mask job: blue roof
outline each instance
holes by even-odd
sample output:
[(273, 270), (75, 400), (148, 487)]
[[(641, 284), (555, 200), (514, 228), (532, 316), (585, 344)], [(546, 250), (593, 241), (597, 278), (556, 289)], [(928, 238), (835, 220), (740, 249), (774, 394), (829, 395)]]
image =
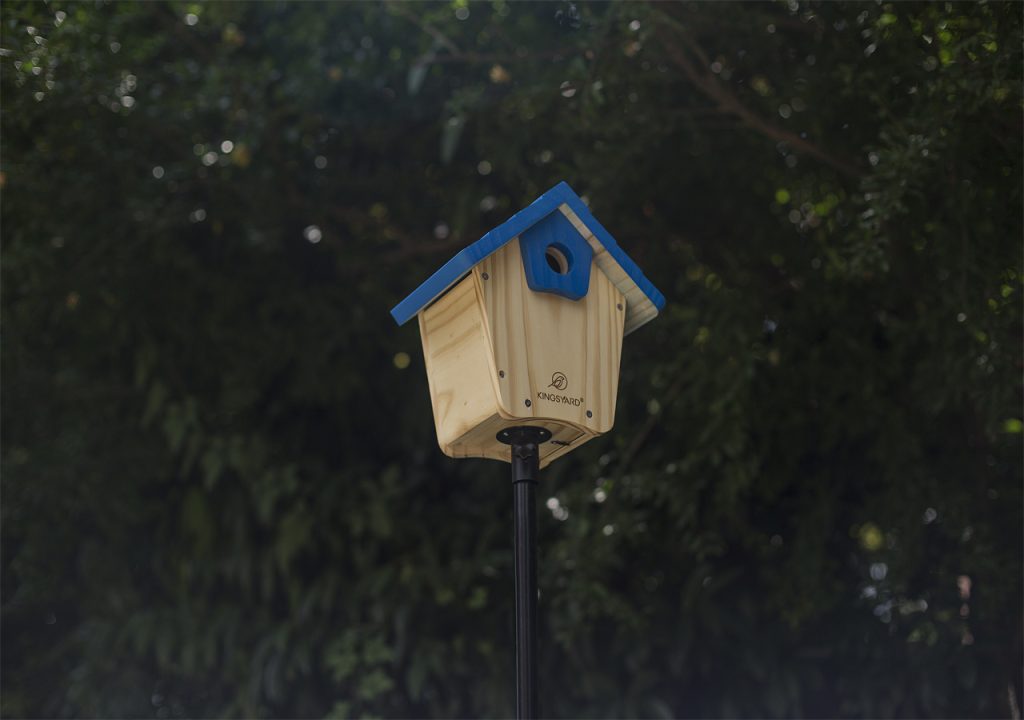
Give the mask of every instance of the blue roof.
[[(653, 313), (643, 313), (643, 319), (638, 322), (630, 323), (627, 316), (628, 331), (653, 318), (665, 305), (665, 298), (643, 274), (640, 269), (619, 246), (611, 235), (593, 216), (578, 195), (563, 181), (543, 194), (531, 204), (459, 252), (391, 310), (391, 314), (399, 325), (406, 323), (461, 279), (479, 262), (565, 204), (590, 232), (628, 276), (627, 285), (634, 286), (653, 307)], [(625, 287), (613, 277), (613, 281), (628, 298), (631, 287)]]

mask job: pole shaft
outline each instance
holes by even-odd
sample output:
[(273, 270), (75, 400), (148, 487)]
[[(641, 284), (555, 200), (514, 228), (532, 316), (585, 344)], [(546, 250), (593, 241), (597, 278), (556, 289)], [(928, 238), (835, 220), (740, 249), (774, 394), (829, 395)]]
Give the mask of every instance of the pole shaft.
[(535, 489), (539, 472), (538, 445), (534, 442), (512, 443), (511, 454), (512, 458), (515, 574), (516, 677), (516, 713), (519, 720), (532, 720), (538, 716), (536, 659), (537, 633), (537, 586)]

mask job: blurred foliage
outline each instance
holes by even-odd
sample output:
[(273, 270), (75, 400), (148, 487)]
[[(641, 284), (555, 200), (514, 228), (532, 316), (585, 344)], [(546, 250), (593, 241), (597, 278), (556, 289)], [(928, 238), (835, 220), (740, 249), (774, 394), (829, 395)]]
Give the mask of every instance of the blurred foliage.
[(1021, 15), (1014, 3), (542, 4), (457, 2), (434, 4), (4, 2), (2, 9), (3, 441), (3, 716), (466, 717), (512, 714), (511, 505), (505, 466), (444, 458), (436, 447), (416, 326), (394, 327), (387, 310), (450, 255), (565, 178), (670, 299), (662, 316), (626, 341), (616, 430), (549, 468), (541, 487), (542, 677), (544, 713), (561, 717), (1020, 717), (1022, 654)]

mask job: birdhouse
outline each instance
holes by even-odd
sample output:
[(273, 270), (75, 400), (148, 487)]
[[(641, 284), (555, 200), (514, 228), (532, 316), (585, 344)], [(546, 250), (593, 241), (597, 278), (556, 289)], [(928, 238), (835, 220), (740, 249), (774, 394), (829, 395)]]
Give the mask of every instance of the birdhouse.
[(510, 461), (510, 447), (498, 439), (499, 432), (517, 426), (539, 426), (550, 431), (552, 437), (539, 448), (541, 467), (611, 429), (614, 419), (623, 337), (654, 318), (666, 301), (564, 181), (474, 243), (460, 251), (390, 312), (400, 325), (418, 316), (438, 443), (445, 454), (455, 458), (479, 457)]

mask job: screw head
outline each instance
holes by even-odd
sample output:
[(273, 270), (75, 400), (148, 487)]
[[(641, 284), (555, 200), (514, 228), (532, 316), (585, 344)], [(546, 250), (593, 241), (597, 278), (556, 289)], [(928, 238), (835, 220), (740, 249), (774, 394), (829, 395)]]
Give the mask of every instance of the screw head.
[(586, 415), (588, 418), (592, 418), (593, 416), (593, 415), (592, 411), (588, 410), (586, 411)]
[(623, 307), (622, 303), (618, 303), (617, 305), (617, 309), (621, 311), (622, 309), (623, 311)]
[(489, 274), (485, 272), (483, 272), (481, 276), (484, 281), (485, 279), (485, 281), (489, 279)]
[(504, 378), (505, 377), (505, 373), (503, 370), (499, 370), (499, 376), (500, 378)]
[(525, 406), (527, 407), (531, 407), (532, 405), (532, 403), (530, 399), (526, 399), (525, 402)]

